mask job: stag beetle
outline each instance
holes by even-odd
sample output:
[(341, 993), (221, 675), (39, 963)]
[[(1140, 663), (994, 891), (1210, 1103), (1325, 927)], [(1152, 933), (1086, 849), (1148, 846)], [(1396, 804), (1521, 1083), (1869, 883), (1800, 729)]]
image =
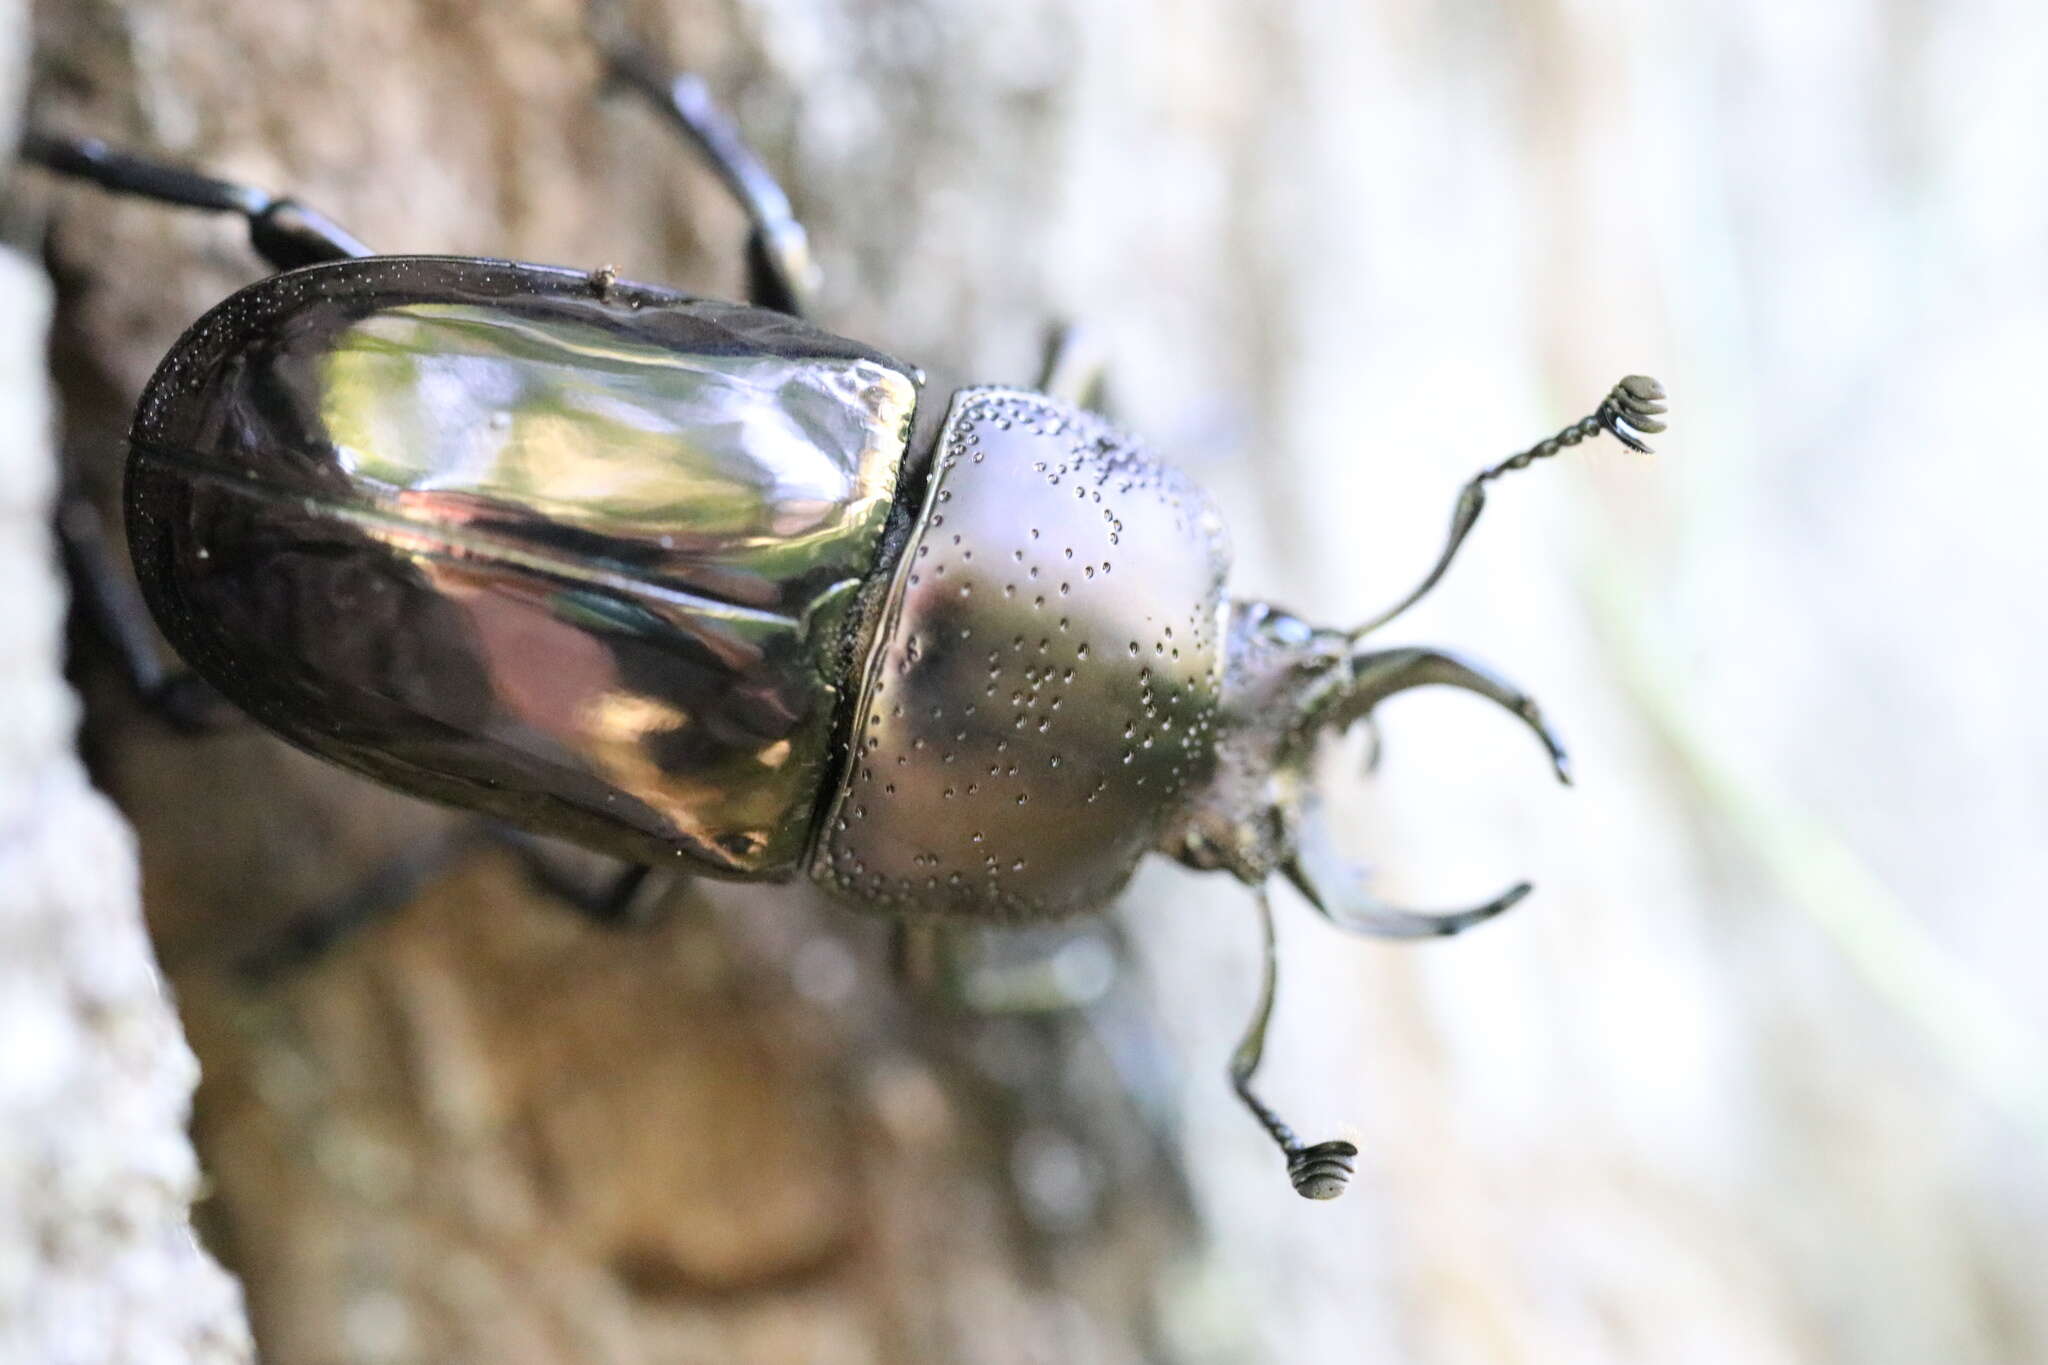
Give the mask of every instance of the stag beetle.
[(1512, 906), (1528, 884), (1460, 913), (1416, 914), (1374, 901), (1319, 819), (1312, 769), (1319, 738), (1366, 721), (1387, 696), (1431, 683), (1477, 692), (1521, 718), (1568, 781), (1564, 751), (1531, 699), (1486, 669), (1432, 648), (1373, 648), (1368, 639), (1434, 587), (1482, 511), (1487, 483), (1604, 430), (1639, 452), (1663, 409), (1654, 380), (1624, 378), (1590, 416), (1465, 484), (1440, 558), (1408, 596), (1354, 630), (1318, 628), (1273, 605), (1225, 596), (1225, 528), (1204, 492), (1082, 401), (1087, 367), (1056, 363), (1044, 392), (972, 387), (951, 396), (934, 439), (912, 448), (921, 372), (805, 322), (817, 276), (788, 200), (696, 78), (668, 73), (615, 31), (595, 27), (613, 76), (652, 101), (706, 157), (748, 214), (749, 304), (710, 301), (587, 272), (484, 259), (378, 255), (304, 205), (71, 137), (31, 133), (24, 159), (115, 191), (244, 216), (272, 275), (218, 304), (176, 343), (146, 388), (132, 427), (124, 506), (136, 573), (157, 624), (197, 676), (290, 743), (398, 788), (630, 860), (724, 879), (813, 881), (842, 903), (920, 924), (1036, 922), (1105, 908), (1149, 851), (1231, 874), (1255, 893), (1267, 945), (1260, 1002), (1230, 1070), (1236, 1090), (1285, 1153), (1295, 1189), (1320, 1200), (1342, 1192), (1357, 1151), (1347, 1142), (1305, 1145), (1251, 1091), (1275, 988), (1268, 882), (1277, 872), (1342, 929), (1399, 937), (1456, 934)]

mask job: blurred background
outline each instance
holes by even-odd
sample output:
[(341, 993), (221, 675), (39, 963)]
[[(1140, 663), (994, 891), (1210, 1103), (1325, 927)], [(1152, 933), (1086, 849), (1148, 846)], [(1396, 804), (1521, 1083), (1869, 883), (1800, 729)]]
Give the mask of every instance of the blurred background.
[[(878, 927), (774, 890), (694, 890), (652, 931), (606, 936), (539, 902), (504, 859), (481, 853), (318, 961), (255, 983), (232, 969), (250, 938), (451, 818), (331, 772), (252, 732), (186, 741), (137, 713), (86, 645), (74, 652), (86, 757), (137, 832), (142, 902), (202, 1072), (195, 1117), (205, 1243), (236, 1275), (269, 1361), (2033, 1362), (2048, 1357), (2048, 1005), (2038, 888), (2048, 883), (2048, 552), (2036, 522), (2048, 479), (2024, 406), (2048, 360), (2048, 18), (2025, 0), (1538, 2), (663, 0), (632, 11), (650, 47), (706, 76), (789, 187), (826, 269), (822, 323), (928, 366), (935, 395), (960, 382), (1029, 382), (1047, 323), (1080, 318), (1105, 339), (1117, 416), (1218, 494), (1237, 545), (1236, 589), (1334, 623), (1365, 619), (1427, 567), (1463, 478), (1585, 413), (1622, 373), (1656, 374), (1672, 393), (1672, 430), (1646, 458), (1603, 440), (1507, 482), (1443, 588), (1387, 634), (1486, 658), (1541, 699), (1573, 749), (1580, 785), (1562, 791), (1514, 721), (1453, 693), (1390, 703), (1379, 772), (1341, 751), (1327, 769), (1347, 839), (1395, 899), (1456, 905), (1528, 875), (1538, 894), (1482, 933), (1421, 947), (1343, 939), (1281, 892), (1282, 986), (1264, 1090), (1300, 1129), (1363, 1149), (1352, 1193), (1327, 1207), (1299, 1201), (1221, 1076), (1256, 989), (1257, 928), (1242, 890), (1168, 866), (1147, 867), (1114, 919), (1125, 966), (1099, 1006), (1067, 1017), (964, 1020), (897, 994)], [(0, 10), (31, 118), (300, 194), (379, 248), (570, 262), (720, 295), (739, 288), (739, 216), (645, 109), (605, 97), (572, 0), (213, 5), (205, 0), (65, 0)], [(134, 892), (124, 838), (75, 778), (42, 504), (55, 473), (35, 444), (43, 292), (66, 479), (108, 503), (135, 392), (188, 321), (260, 271), (237, 227), (18, 173), (7, 184), (11, 486), (5, 780), (13, 1019), (68, 950), (54, 932), (90, 884), (113, 925)], [(49, 993), (0, 1044), (16, 1157), (66, 1086), (79, 1011)], [(168, 1229), (192, 1180), (188, 1158), (114, 1146), (93, 1171), (140, 1162)], [(65, 1133), (133, 1117), (135, 1089), (108, 1071)], [(170, 1044), (153, 1067), (147, 1125), (172, 1126), (188, 1077)], [(81, 1308), (53, 1359), (128, 1359)], [(164, 1328), (233, 1358), (233, 1302), (210, 1289), (221, 1319)], [(51, 1312), (29, 1258), (13, 1264), (18, 1332)], [(129, 1332), (163, 1321), (168, 1276), (133, 1291)]]

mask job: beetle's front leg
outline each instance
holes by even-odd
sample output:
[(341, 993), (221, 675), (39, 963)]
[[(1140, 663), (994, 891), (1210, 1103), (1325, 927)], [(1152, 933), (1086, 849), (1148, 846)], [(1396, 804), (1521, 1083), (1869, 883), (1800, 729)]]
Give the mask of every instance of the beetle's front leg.
[(750, 228), (746, 248), (749, 303), (799, 316), (808, 314), (820, 281), (807, 236), (783, 188), (745, 142), (735, 121), (718, 105), (706, 83), (697, 75), (668, 68), (632, 37), (616, 0), (590, 0), (586, 12), (589, 31), (604, 61), (610, 78), (641, 96), (700, 153), (748, 217)]
[(1253, 889), (1262, 931), (1262, 972), (1260, 993), (1247, 1029), (1232, 1057), (1229, 1071), (1234, 1090), (1287, 1158), (1290, 1181), (1297, 1192), (1307, 1199), (1326, 1200), (1342, 1194), (1353, 1173), (1357, 1147), (1348, 1141), (1334, 1140), (1308, 1146), (1250, 1087), (1262, 1059), (1266, 1034), (1275, 1002), (1277, 975), (1277, 955), (1272, 910), (1263, 883)]
[(115, 149), (98, 140), (31, 131), (24, 135), (20, 150), (21, 160), (119, 192), (177, 206), (240, 214), (248, 223), (252, 247), (276, 270), (283, 271), (317, 263), (366, 256), (371, 250), (325, 215), (289, 197), (275, 195), (260, 188), (219, 179)]

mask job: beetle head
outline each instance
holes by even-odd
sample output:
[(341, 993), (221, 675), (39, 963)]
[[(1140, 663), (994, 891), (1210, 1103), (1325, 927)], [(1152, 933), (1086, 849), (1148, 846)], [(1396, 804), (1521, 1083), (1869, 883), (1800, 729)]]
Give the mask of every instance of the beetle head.
[(1261, 885), (1277, 871), (1295, 884), (1320, 911), (1344, 927), (1401, 938), (1451, 933), (1503, 911), (1529, 891), (1523, 883), (1473, 911), (1424, 916), (1380, 906), (1365, 894), (1362, 873), (1337, 851), (1321, 816), (1313, 769), (1322, 739), (1370, 719), (1379, 702), (1401, 690), (1435, 683), (1475, 692), (1517, 715), (1544, 744), (1559, 780), (1570, 782), (1565, 752), (1532, 700), (1489, 671), (1442, 651), (1416, 648), (1368, 649), (1359, 633), (1316, 627), (1268, 603), (1234, 602), (1230, 607), (1213, 776), (1191, 794), (1160, 846), (1191, 867), (1229, 872), (1247, 885)]
[(1319, 816), (1311, 771), (1321, 736), (1367, 722), (1378, 703), (1400, 691), (1431, 684), (1456, 687), (1484, 697), (1516, 715), (1544, 744), (1560, 782), (1570, 782), (1565, 753), (1531, 698), (1485, 668), (1442, 651), (1419, 648), (1367, 649), (1362, 641), (1421, 600), (1442, 577), (1484, 510), (1488, 483), (1606, 432), (1638, 452), (1650, 451), (1642, 434), (1663, 431), (1664, 391), (1654, 379), (1634, 374), (1619, 381), (1590, 416), (1474, 476), (1460, 492), (1445, 545), (1432, 569), (1407, 596), (1351, 632), (1318, 628), (1266, 603), (1232, 602), (1227, 625), (1213, 774), (1207, 783), (1192, 790), (1158, 847), (1194, 867), (1227, 870), (1247, 884), (1260, 887), (1275, 871), (1285, 874), (1322, 913), (1344, 927), (1400, 938), (1453, 933), (1509, 908), (1531, 889), (1521, 883), (1481, 907), (1451, 914), (1421, 915), (1380, 906), (1365, 893), (1361, 873), (1337, 852)]

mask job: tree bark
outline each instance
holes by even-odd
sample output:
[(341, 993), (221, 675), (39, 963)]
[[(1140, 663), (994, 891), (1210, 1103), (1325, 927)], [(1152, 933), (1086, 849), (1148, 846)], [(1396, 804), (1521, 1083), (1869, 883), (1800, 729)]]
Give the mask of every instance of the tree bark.
[[(143, 929), (133, 839), (111, 805), (89, 785), (72, 743), (78, 708), (60, 676), (64, 599), (50, 532), (56, 467), (45, 353), (51, 294), (40, 268), (0, 246), (0, 579), (9, 586), (0, 625), (0, 946), (0, 1359), (61, 1365), (169, 1361), (228, 1365), (253, 1358), (237, 1287), (196, 1243), (188, 1212), (199, 1186), (197, 1163), (184, 1127), (196, 1072)], [(27, 14), (12, 4), (0, 6), (0, 174), (11, 154), (27, 56)]]

